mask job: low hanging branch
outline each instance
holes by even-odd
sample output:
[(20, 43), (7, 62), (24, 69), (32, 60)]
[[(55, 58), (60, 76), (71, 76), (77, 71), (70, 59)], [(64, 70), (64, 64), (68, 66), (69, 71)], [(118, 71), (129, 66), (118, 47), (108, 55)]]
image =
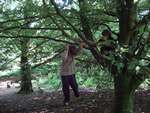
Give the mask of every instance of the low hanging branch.
[[(44, 28), (38, 27), (31, 27), (33, 28), (29, 27), (22, 27), (22, 25), (20, 26), (14, 26), (6, 28), (0, 30), (0, 32), (8, 30), (16, 29), (29, 30), (61, 30), (59, 28), (55, 27), (42, 27)], [(71, 28), (65, 27), (64, 27), (61, 29), (67, 30), (71, 30)]]
[[(26, 27), (22, 27), (19, 29), (24, 29), (37, 30), (61, 30), (59, 28), (55, 27), (45, 27), (41, 28), (39, 27), (33, 28), (35, 27), (31, 28)], [(71, 30), (71, 28), (67, 27), (62, 27), (62, 29), (67, 30)]]
[[(12, 62), (21, 56), (21, 54), (19, 55), (7, 62), (6, 62), (3, 64), (2, 64), (1, 68), (2, 67)], [(47, 41), (47, 40), (40, 43), (35, 47), (29, 50), (30, 51), (34, 50), (43, 44), (47, 42)]]
[[(51, 0), (51, 2), (55, 9), (57, 13), (66, 23), (72, 27), (72, 28), (78, 35), (82, 40), (92, 47), (93, 46), (93, 42), (92, 44), (91, 41), (88, 40), (86, 36), (85, 38), (85, 35), (78, 30), (73, 24), (72, 26), (72, 23), (67, 20), (61, 13), (56, 4), (54, 0)], [(94, 55), (99, 56), (95, 54), (97, 54), (97, 53), (93, 48), (92, 51)], [(90, 47), (89, 48), (90, 50)], [(98, 58), (99, 57), (97, 57), (97, 58)]]
[(52, 16), (51, 18), (50, 16), (51, 19), (56, 25), (62, 33), (63, 35), (67, 37), (71, 37), (68, 33), (64, 31), (64, 28), (59, 25)]
[[(90, 36), (86, 35), (85, 36), (85, 32), (84, 34), (74, 26), (71, 22), (66, 19), (66, 18), (61, 12), (57, 6), (57, 5), (54, 0), (50, 0), (55, 9), (56, 12), (67, 24), (72, 27), (72, 28), (84, 42), (88, 45), (92, 47), (93, 45), (93, 39), (92, 42), (90, 38), (90, 40), (87, 38)], [(89, 34), (88, 31), (87, 33)], [(88, 37), (87, 37), (87, 36), (88, 36)]]
[(3, 32), (4, 30), (4, 32), (8, 30), (17, 29), (21, 29), (30, 28), (28, 27), (27, 26), (27, 25), (32, 23), (33, 22), (40, 21), (38, 20), (44, 19), (49, 17), (44, 17), (46, 18), (36, 18), (34, 21), (33, 19), (29, 20), (26, 22), (22, 24), (17, 26), (6, 27), (4, 28), (3, 26), (1, 30), (0, 28), (0, 32)]
[(11, 22), (15, 22), (25, 20), (38, 18), (39, 19), (46, 18), (50, 16), (51, 15), (58, 15), (55, 13), (49, 13), (49, 15), (44, 16), (38, 15), (34, 16), (30, 16), (22, 18), (12, 19), (4, 21), (2, 21), (1, 20), (0, 25)]
[(36, 69), (35, 68), (47, 63), (51, 61), (59, 55), (63, 50), (63, 48), (60, 49), (55, 52), (53, 53), (55, 54), (53, 54), (48, 58), (47, 59), (42, 61), (42, 62), (35, 64), (32, 66), (32, 69)]
[[(87, 4), (86, 4), (84, 0), (77, 0), (79, 1), (80, 13), (79, 11), (80, 15), (80, 19), (83, 31), (86, 38), (88, 40), (92, 42), (94, 42), (93, 37), (93, 35), (89, 24), (88, 19), (86, 16), (86, 10), (84, 9)], [(90, 44), (92, 43), (88, 43), (89, 47), (90, 45), (90, 50), (93, 55), (98, 62), (98, 63), (103, 65), (101, 58), (102, 58), (101, 55), (100, 55), (98, 50), (97, 47), (94, 47), (93, 49), (93, 45)]]
[[(50, 36), (28, 36), (24, 35), (10, 36), (4, 35), (0, 35), (0, 38), (25, 38), (38, 39), (48, 39), (53, 41), (66, 43), (70, 44), (74, 44), (75, 43), (71, 42), (59, 39), (48, 37)], [(55, 36), (58, 37), (63, 36), (61, 35), (57, 35), (59, 36)]]
[[(2, 64), (1, 68), (2, 67), (12, 62), (21, 56), (22, 55), (19, 55), (17, 56), (13, 59), (3, 64)], [(34, 50), (40, 46), (48, 41), (47, 39), (45, 42), (45, 40), (39, 44), (35, 47), (29, 50), (30, 51)], [(69, 44), (78, 44), (76, 43), (75, 43), (67, 41), (62, 41), (61, 39), (61, 42)], [(63, 35), (58, 35), (60, 36), (56, 36), (55, 38), (62, 36)], [(57, 40), (56, 42), (58, 42)], [(54, 38), (53, 37), (53, 39), (54, 39)], [(50, 40), (51, 40), (51, 39), (50, 38)]]

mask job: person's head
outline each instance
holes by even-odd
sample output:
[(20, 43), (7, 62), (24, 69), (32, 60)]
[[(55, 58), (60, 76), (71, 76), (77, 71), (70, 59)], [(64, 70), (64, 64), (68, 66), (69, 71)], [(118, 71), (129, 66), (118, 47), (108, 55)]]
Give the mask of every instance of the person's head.
[(76, 55), (77, 53), (77, 49), (75, 45), (69, 45), (69, 54), (72, 55)]
[(102, 31), (102, 36), (107, 37), (107, 38), (111, 37), (111, 31), (107, 29), (106, 29)]

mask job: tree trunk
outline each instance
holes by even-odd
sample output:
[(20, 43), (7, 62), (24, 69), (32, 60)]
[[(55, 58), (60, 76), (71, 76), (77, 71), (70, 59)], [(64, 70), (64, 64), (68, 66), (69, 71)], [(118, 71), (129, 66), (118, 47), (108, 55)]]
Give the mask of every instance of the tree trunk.
[[(128, 65), (129, 61), (127, 61), (124, 58), (125, 62), (123, 62), (125, 66), (125, 67), (120, 74), (116, 74), (116, 76), (114, 76), (114, 80), (115, 94), (115, 100), (114, 113), (133, 113), (133, 95), (134, 93), (136, 88), (132, 87), (135, 85), (135, 80), (132, 84), (131, 82), (134, 74), (135, 74), (133, 69), (133, 71), (132, 74), (129, 74)], [(128, 46), (132, 46), (131, 44), (132, 40), (136, 38), (136, 36), (134, 36), (134, 33), (136, 33), (136, 31), (132, 30), (136, 22), (137, 17), (136, 14), (136, 6), (134, 2), (134, 0), (121, 0), (123, 1), (117, 0), (117, 9), (119, 20), (119, 39), (120, 45), (126, 45), (128, 48)], [(129, 58), (130, 53), (128, 52), (127, 56), (125, 57), (127, 58), (131, 60), (133, 60)], [(133, 52), (132, 54), (134, 54)]]
[(123, 75), (119, 75), (114, 77), (115, 93), (115, 102), (114, 109), (114, 113), (133, 113), (133, 92), (135, 91), (131, 91), (130, 88), (130, 84), (129, 86), (130, 82), (130, 77), (124, 74)]
[(21, 88), (19, 92), (17, 93), (21, 93), (25, 94), (33, 92), (31, 80), (31, 67), (28, 62), (28, 56), (27, 58), (28, 50), (28, 45), (29, 39), (21, 39), (21, 73), (22, 77), (21, 82)]

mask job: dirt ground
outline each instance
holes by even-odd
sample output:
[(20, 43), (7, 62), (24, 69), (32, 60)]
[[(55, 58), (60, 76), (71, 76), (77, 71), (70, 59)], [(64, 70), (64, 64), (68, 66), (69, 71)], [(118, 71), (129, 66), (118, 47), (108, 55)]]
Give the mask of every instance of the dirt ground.
[[(45, 92), (37, 91), (31, 94), (25, 95), (18, 94), (16, 93), (19, 89), (14, 87), (10, 88), (2, 87), (1, 88), (2, 84), (0, 84), (0, 113), (112, 113), (113, 103), (113, 91), (111, 90), (102, 90), (99, 92), (94, 92), (90, 90), (86, 90), (82, 89), (80, 91), (81, 95), (80, 98), (75, 98), (72, 92), (71, 93), (71, 101), (68, 107), (62, 105), (63, 97), (62, 91), (51, 92), (49, 91)], [(150, 113), (150, 90), (143, 91), (141, 90), (142, 91), (137, 91), (135, 94), (135, 99), (134, 109), (135, 113)]]

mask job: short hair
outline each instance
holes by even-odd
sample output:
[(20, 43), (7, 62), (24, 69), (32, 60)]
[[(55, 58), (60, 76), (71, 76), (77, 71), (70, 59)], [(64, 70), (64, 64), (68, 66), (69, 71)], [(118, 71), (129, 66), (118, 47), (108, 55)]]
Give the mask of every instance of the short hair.
[(102, 35), (104, 36), (108, 36), (111, 37), (111, 31), (107, 29), (106, 29), (102, 31)]
[(69, 53), (72, 55), (76, 55), (77, 53), (77, 49), (75, 45), (69, 45)]

